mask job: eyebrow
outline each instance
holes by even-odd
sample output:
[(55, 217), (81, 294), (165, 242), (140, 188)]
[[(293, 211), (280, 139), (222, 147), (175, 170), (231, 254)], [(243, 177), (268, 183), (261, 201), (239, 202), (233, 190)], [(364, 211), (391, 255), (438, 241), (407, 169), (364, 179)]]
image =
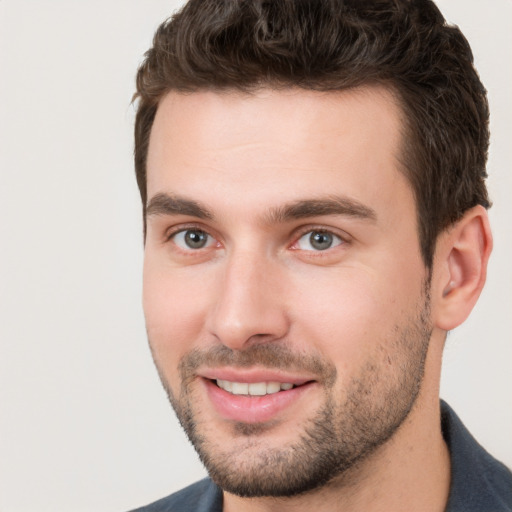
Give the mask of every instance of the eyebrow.
[(309, 217), (333, 215), (341, 215), (364, 220), (376, 221), (377, 217), (375, 210), (353, 199), (342, 196), (331, 195), (325, 198), (302, 200), (298, 200), (286, 205), (271, 209), (267, 216), (268, 223), (280, 223), (296, 219), (300, 219)]
[(186, 215), (196, 217), (202, 219), (213, 219), (213, 215), (209, 211), (194, 200), (188, 199), (175, 195), (170, 195), (163, 193), (159, 193), (152, 197), (148, 203), (146, 209), (146, 217), (162, 215)]
[[(378, 218), (375, 210), (353, 199), (342, 196), (331, 195), (323, 198), (298, 200), (278, 207), (271, 207), (264, 217), (265, 223), (272, 224), (282, 223), (293, 220), (319, 216), (336, 215), (341, 215), (364, 220), (374, 221)], [(171, 195), (164, 193), (158, 193), (149, 200), (146, 210), (146, 216), (169, 215), (185, 215), (203, 219), (214, 220), (214, 215), (205, 207), (196, 201), (176, 195)]]

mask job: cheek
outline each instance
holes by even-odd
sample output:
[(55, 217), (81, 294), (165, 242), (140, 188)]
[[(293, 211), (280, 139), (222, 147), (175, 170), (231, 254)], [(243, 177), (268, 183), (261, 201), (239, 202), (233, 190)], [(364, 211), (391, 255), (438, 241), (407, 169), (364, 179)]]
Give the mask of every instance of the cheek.
[(337, 366), (340, 376), (353, 374), (357, 368), (361, 368), (393, 333), (416, 301), (418, 296), (411, 293), (406, 297), (396, 289), (403, 285), (395, 279), (393, 284), (389, 276), (359, 268), (345, 268), (335, 272), (326, 272), (322, 277), (317, 273), (314, 279), (308, 279), (306, 273), (296, 279), (294, 285), (294, 292), (298, 298), (294, 312), (296, 329), (302, 331), (299, 337), (307, 347), (314, 343), (316, 349)]
[(144, 266), (143, 293), (143, 304), (147, 333), (153, 353), (161, 369), (167, 376), (175, 370), (182, 357), (194, 347), (194, 343), (200, 339), (204, 321), (204, 295), (200, 287), (200, 280), (187, 278), (178, 272), (160, 269), (148, 259)]

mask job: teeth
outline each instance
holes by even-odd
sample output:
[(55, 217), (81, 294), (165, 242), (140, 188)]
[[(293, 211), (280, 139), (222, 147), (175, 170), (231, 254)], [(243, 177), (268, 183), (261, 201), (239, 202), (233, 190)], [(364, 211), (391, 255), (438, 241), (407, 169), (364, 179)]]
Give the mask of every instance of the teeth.
[(287, 390), (292, 389), (294, 385), (291, 383), (267, 382), (251, 383), (240, 383), (217, 379), (216, 382), (219, 387), (235, 395), (241, 395), (262, 396), (268, 394), (273, 394), (283, 390)]
[(266, 385), (266, 390), (267, 394), (270, 394), (278, 392), (281, 390), (281, 386), (280, 383), (276, 382), (268, 382)]
[(263, 383), (250, 383), (248, 386), (248, 393), (249, 395), (258, 396), (262, 396), (266, 394), (267, 394), (267, 388), (266, 383), (262, 382)]
[(233, 382), (232, 384), (232, 388), (231, 392), (236, 395), (246, 395), (248, 394), (249, 384), (247, 383), (241, 383)]

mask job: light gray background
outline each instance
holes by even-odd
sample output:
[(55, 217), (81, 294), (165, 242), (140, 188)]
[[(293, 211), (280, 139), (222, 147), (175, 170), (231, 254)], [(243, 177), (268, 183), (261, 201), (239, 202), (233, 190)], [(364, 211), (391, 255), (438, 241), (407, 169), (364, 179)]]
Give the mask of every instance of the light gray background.
[[(172, 414), (153, 368), (146, 342), (140, 297), (142, 253), (140, 208), (131, 161), (133, 110), (130, 104), (135, 70), (157, 26), (180, 2), (157, 0), (0, 0), (0, 512), (121, 511), (160, 498), (205, 474)], [(495, 251), (491, 261), (487, 288), (469, 321), (449, 337), (441, 392), (485, 447), (512, 466), (512, 320), (511, 164), (512, 160), (512, 1), (493, 0), (484, 4), (479, 0), (444, 0), (439, 3), (447, 18), (461, 27), (472, 44), (479, 70), (490, 95), (493, 132), (488, 184), (495, 204), (490, 213), (495, 235)]]

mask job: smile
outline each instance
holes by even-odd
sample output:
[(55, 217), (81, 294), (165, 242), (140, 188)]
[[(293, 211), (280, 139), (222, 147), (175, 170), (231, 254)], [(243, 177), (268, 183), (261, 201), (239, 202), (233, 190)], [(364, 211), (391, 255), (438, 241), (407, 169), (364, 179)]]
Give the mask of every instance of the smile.
[(216, 384), (222, 389), (234, 395), (240, 395), (261, 396), (278, 393), (280, 391), (286, 391), (293, 388), (294, 384), (290, 383), (270, 382), (257, 382), (253, 383), (235, 382), (225, 380), (217, 379)]
[(277, 375), (256, 378), (255, 376), (244, 378), (245, 382), (233, 375), (229, 381), (227, 375), (223, 378), (213, 377), (201, 378), (210, 402), (217, 414), (225, 420), (232, 420), (245, 423), (262, 423), (276, 419), (286, 410), (292, 407), (296, 407), (303, 403), (304, 397), (318, 387), (318, 382), (301, 378), (291, 378), (292, 382), (286, 382), (287, 378), (276, 379)]

